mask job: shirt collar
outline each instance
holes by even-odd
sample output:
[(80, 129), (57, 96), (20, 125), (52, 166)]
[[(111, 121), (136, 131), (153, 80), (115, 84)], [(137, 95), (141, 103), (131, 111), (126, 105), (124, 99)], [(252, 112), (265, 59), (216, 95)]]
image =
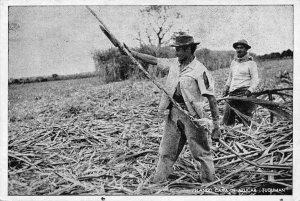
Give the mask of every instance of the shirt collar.
[(249, 54), (248, 52), (246, 55), (241, 58), (237, 58), (239, 57), (235, 56), (234, 60), (239, 63), (242, 63), (247, 61), (252, 60), (252, 58)]
[[(182, 73), (186, 71), (188, 69), (194, 69), (196, 61), (196, 57), (194, 57), (194, 59), (186, 66), (182, 69), (180, 73)], [(178, 60), (178, 67), (180, 70), (180, 64)]]

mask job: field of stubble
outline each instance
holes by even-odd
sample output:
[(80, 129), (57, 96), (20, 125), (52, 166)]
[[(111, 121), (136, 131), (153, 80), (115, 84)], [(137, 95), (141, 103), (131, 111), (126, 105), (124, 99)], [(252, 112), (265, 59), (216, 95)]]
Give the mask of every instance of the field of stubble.
[[(192, 157), (186, 145), (174, 166), (174, 171), (167, 183), (155, 185), (148, 182), (153, 174), (158, 157), (159, 144), (163, 131), (163, 116), (156, 114), (161, 93), (152, 83), (146, 80), (140, 81), (127, 81), (112, 83), (104, 85), (99, 83), (98, 78), (83, 79), (14, 85), (9, 85), (8, 146), (8, 195), (170, 195), (219, 194), (226, 195), (249, 194), (291, 194), (292, 186), (292, 122), (275, 118), (275, 123), (269, 124), (269, 112), (259, 107), (255, 115), (258, 125), (248, 128), (239, 125), (232, 128), (222, 127), (223, 134), (222, 138), (232, 150), (223, 145), (214, 143), (213, 155), (216, 168), (217, 181), (205, 186), (199, 183), (199, 166)], [(287, 70), (293, 73), (293, 65), (292, 60), (261, 62), (259, 68), (261, 82), (259, 90), (284, 87), (275, 80), (274, 76), (280, 71)], [(219, 99), (228, 73), (228, 68), (213, 72), (215, 80), (216, 95)], [(219, 105), (221, 114), (223, 103)], [(257, 165), (249, 164), (250, 160)]]

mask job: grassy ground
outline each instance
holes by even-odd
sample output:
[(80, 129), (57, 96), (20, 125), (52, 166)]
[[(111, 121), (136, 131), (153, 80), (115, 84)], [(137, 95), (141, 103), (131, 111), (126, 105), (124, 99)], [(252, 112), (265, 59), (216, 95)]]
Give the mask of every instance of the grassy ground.
[[(17, 85), (10, 85), (8, 90), (9, 96), (9, 126), (8, 140), (9, 172), (8, 185), (9, 195), (101, 195), (105, 194), (118, 195), (177, 194), (185, 194), (188, 187), (182, 185), (175, 191), (159, 187), (149, 187), (148, 182), (149, 177), (154, 173), (160, 139), (163, 131), (163, 117), (157, 114), (160, 92), (152, 83), (146, 80), (142, 81), (130, 81), (118, 82), (100, 86), (98, 78), (89, 78)], [(293, 65), (291, 60), (259, 62), (259, 69), (261, 81), (260, 89), (275, 88), (279, 87), (274, 78), (277, 73), (284, 70), (293, 71)], [(194, 183), (198, 181), (198, 168), (186, 147), (175, 165), (173, 180), (185, 177), (185, 182)], [(228, 72), (228, 68), (213, 72), (216, 82), (216, 96), (220, 97)], [(217, 169), (217, 176), (220, 178), (230, 170)]]

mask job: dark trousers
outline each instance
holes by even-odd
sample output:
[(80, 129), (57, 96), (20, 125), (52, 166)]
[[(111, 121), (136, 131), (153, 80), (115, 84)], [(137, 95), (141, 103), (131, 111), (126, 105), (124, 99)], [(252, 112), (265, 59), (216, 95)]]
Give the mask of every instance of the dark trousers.
[(172, 107), (168, 116), (166, 119), (165, 124), (164, 134), (160, 145), (159, 154), (160, 154), (158, 162), (154, 179), (154, 183), (163, 181), (168, 178), (172, 171), (172, 167), (177, 159), (185, 144), (188, 140), (189, 147), (192, 154), (196, 161), (200, 162), (201, 166), (201, 173), (200, 177), (203, 183), (214, 181), (215, 179), (215, 171), (212, 156), (210, 149), (209, 142), (209, 135), (207, 130), (203, 128), (197, 128), (190, 120), (187, 116), (176, 108)]
[[(239, 122), (243, 123), (246, 122), (247, 125), (250, 125), (251, 122), (248, 120), (244, 119), (244, 122), (241, 119), (236, 113), (235, 111), (231, 109), (228, 105), (236, 109), (243, 114), (248, 116), (251, 117), (253, 116), (253, 111), (254, 111), (256, 107), (254, 103), (246, 102), (242, 101), (230, 100), (226, 100), (227, 104), (225, 106), (223, 119), (223, 123), (226, 125), (234, 125), (236, 118)], [(235, 90), (229, 93), (229, 96), (243, 97), (248, 87), (244, 87)]]

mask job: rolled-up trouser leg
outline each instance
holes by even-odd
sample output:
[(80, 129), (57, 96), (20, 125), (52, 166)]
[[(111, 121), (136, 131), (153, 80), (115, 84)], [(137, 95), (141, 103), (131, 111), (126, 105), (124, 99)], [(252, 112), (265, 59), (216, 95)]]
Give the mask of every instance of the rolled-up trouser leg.
[(156, 170), (156, 173), (154, 177), (153, 182), (156, 183), (161, 182), (167, 179), (168, 177), (172, 172), (172, 167), (183, 148), (186, 141), (186, 137), (181, 133), (177, 126), (177, 122), (176, 124), (172, 119), (170, 114), (166, 119), (165, 123), (164, 134), (162, 140), (160, 144), (159, 155), (160, 153), (159, 159)]
[(209, 137), (208, 132), (205, 128), (201, 127), (200, 128), (196, 128), (194, 124), (187, 118), (185, 118), (185, 123), (184, 121), (185, 127), (185, 132), (190, 149), (193, 156), (201, 165), (201, 179), (203, 183), (205, 183), (210, 182), (215, 180), (215, 170), (212, 155), (212, 153), (210, 149), (208, 137)]

